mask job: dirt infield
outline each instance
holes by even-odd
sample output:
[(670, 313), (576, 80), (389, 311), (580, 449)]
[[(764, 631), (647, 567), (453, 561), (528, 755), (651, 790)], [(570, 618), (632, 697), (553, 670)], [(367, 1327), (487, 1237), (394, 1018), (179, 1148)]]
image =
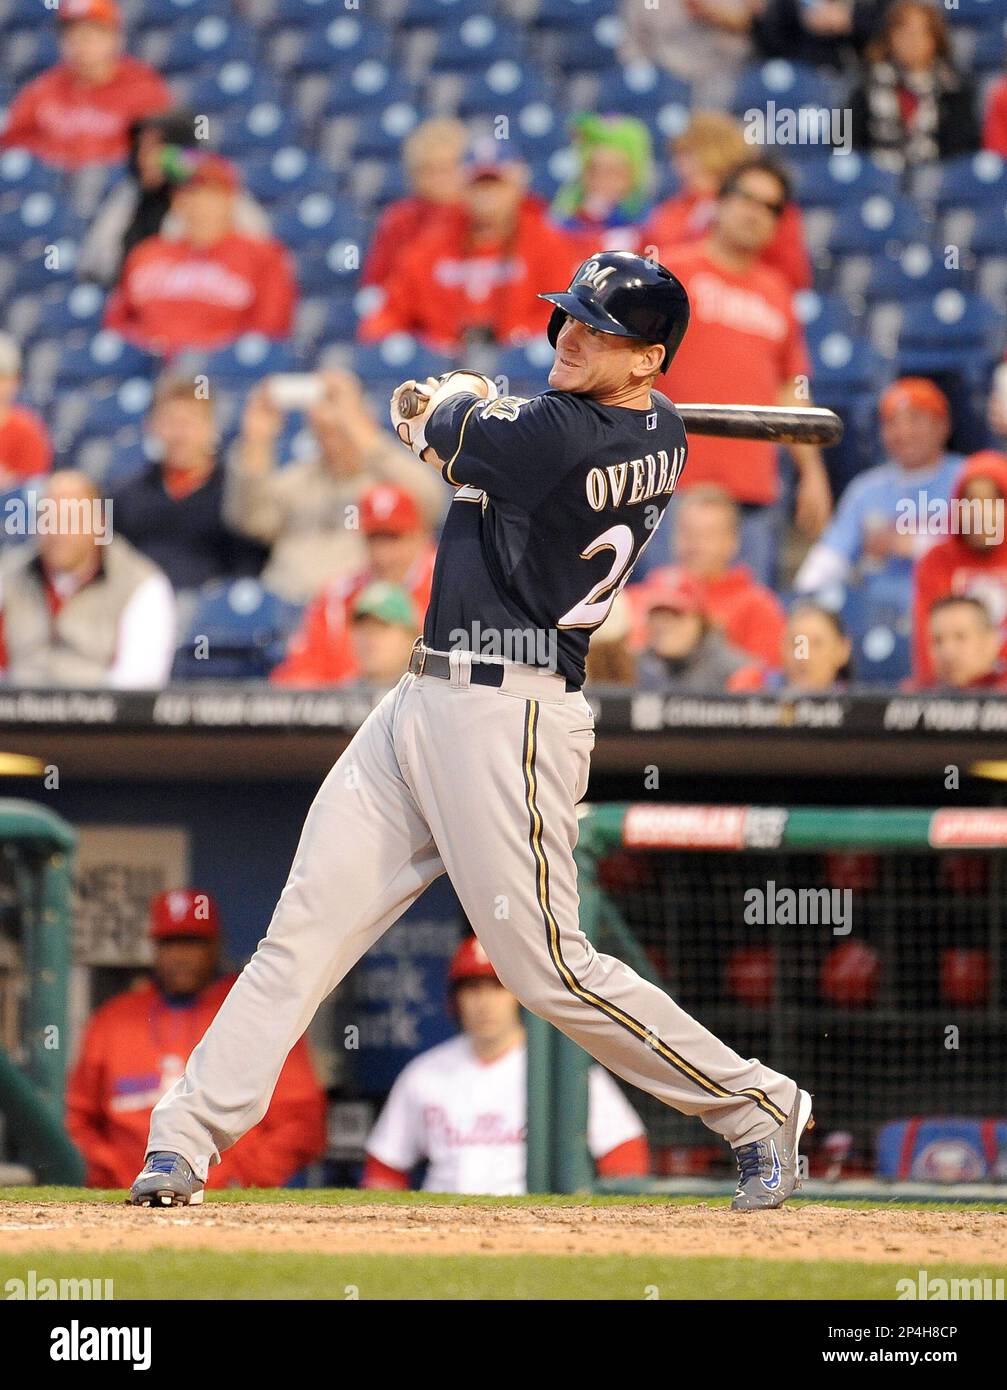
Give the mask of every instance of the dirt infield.
[(421, 1255), (589, 1255), (722, 1256), (806, 1261), (1004, 1263), (1007, 1259), (1007, 1211), (856, 1210), (811, 1204), (758, 1215), (737, 1214), (724, 1207), (654, 1204), (598, 1207), (491, 1207), (436, 1205), (299, 1205), (210, 1202), (201, 1207), (152, 1211), (111, 1204), (0, 1202), (0, 1255), (32, 1250), (135, 1252), (151, 1249)]

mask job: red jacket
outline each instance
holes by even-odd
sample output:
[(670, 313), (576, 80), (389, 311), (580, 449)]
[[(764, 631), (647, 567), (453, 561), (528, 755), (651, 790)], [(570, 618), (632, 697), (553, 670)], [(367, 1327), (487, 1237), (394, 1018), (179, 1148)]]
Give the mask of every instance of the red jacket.
[(127, 257), (120, 280), (107, 305), (104, 324), (147, 350), (167, 355), (189, 349), (223, 347), (245, 333), (256, 332), (272, 338), (284, 338), (290, 333), (297, 292), (291, 258), (279, 241), (231, 232), (210, 248), (197, 248), (189, 243), (155, 236), (142, 241)]
[(537, 298), (538, 292), (567, 287), (576, 256), (563, 234), (548, 224), (538, 201), (529, 197), (522, 205), (511, 241), (477, 249), (470, 245), (468, 219), (464, 214), (429, 230), (404, 249), (396, 261), (384, 289), (384, 302), (360, 324), (360, 339), (375, 342), (394, 332), (411, 333), (435, 350), (450, 353), (461, 350), (467, 330), (487, 329), (496, 344), (517, 344), (545, 332), (552, 306)]
[(993, 151), (1007, 159), (1007, 77), (1003, 77), (992, 88), (989, 97), (983, 130), (983, 145), (985, 149)]
[[(350, 614), (353, 602), (363, 589), (375, 576), (370, 570), (364, 570), (329, 584), (308, 604), (298, 630), (293, 634), (286, 657), (269, 675), (272, 683), (303, 688), (315, 688), (343, 683), (354, 679), (358, 670), (349, 633)], [(436, 549), (432, 542), (412, 568), (403, 585), (410, 594), (421, 622), (429, 603)]]
[(401, 199), (389, 205), (380, 216), (364, 264), (361, 276), (361, 284), (383, 286), (387, 281), (394, 265), (403, 249), (410, 246), (417, 237), (448, 226), (463, 215), (459, 204), (438, 204), (413, 196)]
[[(215, 1016), (236, 977), (232, 976), (212, 982), (188, 1007), (171, 1008), (153, 982), (117, 996), (99, 1008), (88, 1022), (78, 1059), (68, 1079), (66, 1124), (68, 1133), (87, 1161), (87, 1186), (107, 1188), (128, 1187), (144, 1163), (152, 1107), (182, 1073), (187, 1058)], [(295, 1045), (282, 1070), (268, 1112), (260, 1123), (222, 1155), (221, 1163), (210, 1168), (207, 1186), (279, 1186), (322, 1153), (325, 1145), (325, 1100), (314, 1071), (304, 1038)]]
[(711, 619), (724, 633), (731, 644), (755, 656), (771, 668), (779, 663), (786, 620), (782, 605), (774, 593), (756, 580), (745, 565), (735, 565), (718, 578), (703, 581), (707, 611)]
[(155, 69), (134, 58), (122, 56), (111, 80), (98, 86), (82, 83), (65, 63), (59, 63), (29, 83), (13, 101), (0, 143), (5, 147), (22, 147), (48, 163), (72, 169), (88, 163), (112, 163), (126, 158), (129, 151), (129, 127), (140, 118), (168, 109), (172, 104), (170, 89)]
[[(939, 597), (964, 595), (981, 599), (1004, 635), (1000, 655), (1007, 659), (1007, 538), (1001, 545), (975, 550), (961, 536), (953, 535), (935, 545), (922, 556), (914, 569), (913, 622), (913, 680), (920, 687), (931, 685), (935, 677), (929, 651), (928, 619), (931, 606)], [(1007, 499), (1007, 457), (985, 450), (966, 461), (955, 485), (953, 500), (958, 499), (965, 484), (975, 475), (994, 479), (1003, 496)]]
[[(670, 248), (700, 239), (708, 232), (715, 204), (715, 199), (693, 192), (683, 192), (666, 200), (655, 209), (644, 229), (642, 239), (644, 245), (657, 247), (657, 259), (666, 264), (666, 254)], [(805, 243), (802, 217), (797, 204), (787, 205), (778, 222), (776, 234), (760, 256), (760, 263), (782, 275), (794, 291), (809, 288), (813, 282), (812, 270)]]
[(20, 405), (13, 405), (0, 427), (0, 487), (13, 486), (19, 482), (49, 471), (52, 463), (52, 445), (45, 424), (32, 410)]

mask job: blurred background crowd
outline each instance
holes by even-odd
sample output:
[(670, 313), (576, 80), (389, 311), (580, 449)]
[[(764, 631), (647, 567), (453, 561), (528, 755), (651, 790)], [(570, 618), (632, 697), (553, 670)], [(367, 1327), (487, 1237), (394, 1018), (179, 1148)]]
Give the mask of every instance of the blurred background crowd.
[[(300, 687), (394, 684), (421, 626), (448, 489), (390, 435), (386, 401), (393, 385), (465, 362), (519, 395), (544, 389), (551, 359), (542, 291), (560, 289), (592, 250), (622, 247), (658, 256), (689, 288), (693, 326), (662, 387), (673, 400), (829, 405), (844, 416), (846, 438), (830, 451), (697, 439), (668, 517), (591, 649), (589, 682), (659, 691), (832, 691), (858, 685), (1007, 690), (1007, 368), (1003, 364), (1007, 286), (1007, 23), (999, 0), (685, 0), (367, 0), (352, 8), (330, 0), (105, 0), (0, 0), (5, 125), (0, 142), (0, 517), (0, 664), (11, 685), (156, 688), (173, 679), (260, 679)], [(18, 528), (33, 495), (79, 509), (112, 504), (110, 536)]]

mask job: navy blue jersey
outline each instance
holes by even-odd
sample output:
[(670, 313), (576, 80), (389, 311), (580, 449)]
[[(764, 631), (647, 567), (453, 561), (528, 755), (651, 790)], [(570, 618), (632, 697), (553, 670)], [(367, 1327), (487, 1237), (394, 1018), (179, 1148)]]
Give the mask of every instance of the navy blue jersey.
[(459, 394), (440, 404), (426, 426), (426, 439), (445, 463), (442, 475), (457, 488), (439, 544), (423, 642), (434, 650), (462, 649), (556, 670), (579, 687), (583, 682), (590, 635), (604, 620), (644, 547), (653, 536), (686, 461), (685, 427), (670, 400), (655, 391), (651, 410), (602, 405), (582, 395), (550, 391), (529, 400), (508, 396), (488, 403), (469, 393)]

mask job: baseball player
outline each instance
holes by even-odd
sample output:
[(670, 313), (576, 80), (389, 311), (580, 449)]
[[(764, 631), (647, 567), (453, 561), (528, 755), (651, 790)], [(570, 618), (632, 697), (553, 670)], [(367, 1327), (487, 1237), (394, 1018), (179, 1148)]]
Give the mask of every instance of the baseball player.
[(579, 267), (568, 291), (542, 296), (555, 306), (547, 332), (556, 352), (547, 391), (529, 400), (498, 395), (490, 379), (462, 371), (420, 388), (407, 382), (392, 395), (392, 421), (402, 439), (455, 489), (441, 537), (425, 626), (403, 678), (372, 712), (325, 779), (307, 816), (291, 871), (265, 936), (175, 1085), (152, 1111), (147, 1161), (131, 1192), (140, 1205), (186, 1204), (202, 1189), (211, 1163), (263, 1116), (284, 1059), (325, 997), (436, 876), (445, 871), (501, 982), (530, 1009), (556, 1025), (611, 1071), (725, 1137), (739, 1162), (736, 1210), (778, 1207), (798, 1186), (798, 1140), (811, 1121), (811, 1097), (758, 1059), (743, 1058), (620, 960), (597, 953), (580, 930), (574, 848), (594, 737), (592, 711), (582, 692), (587, 648), (653, 534), (686, 462), (683, 422), (670, 401), (653, 387), (681, 344), (690, 316), (686, 291), (668, 269), (629, 252), (603, 252)]
[[(367, 1143), (367, 1159), (361, 1185), (365, 1188), (408, 1189), (411, 1170), (424, 1158), (428, 1164), (422, 1187), (427, 1191), (511, 1195), (526, 1193), (527, 1049), (519, 1003), (501, 984), (477, 937), (468, 937), (458, 947), (448, 968), (449, 1007), (460, 1028), (459, 1035), (424, 1052), (409, 1062), (396, 1080)], [(610, 1075), (597, 1065), (589, 1070), (587, 1142), (600, 1174), (607, 1177), (645, 1176), (649, 1167), (649, 1152), (642, 1123)]]

